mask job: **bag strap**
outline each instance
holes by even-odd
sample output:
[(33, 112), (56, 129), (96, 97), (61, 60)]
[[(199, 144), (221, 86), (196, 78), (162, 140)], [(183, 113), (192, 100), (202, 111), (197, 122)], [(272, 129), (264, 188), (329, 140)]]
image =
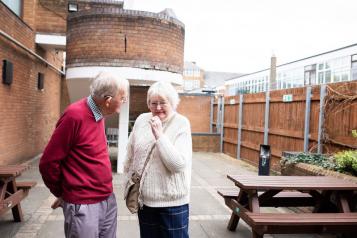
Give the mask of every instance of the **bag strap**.
[[(151, 148), (149, 153), (147, 157), (142, 170), (142, 175), (144, 171), (146, 167), (146, 165), (147, 165), (152, 153), (155, 146), (155, 143), (154, 143)], [(166, 124), (164, 128), (163, 127), (163, 132), (167, 131), (166, 130), (169, 126), (173, 120), (176, 115), (176, 113), (174, 113), (174, 114), (169, 120)]]

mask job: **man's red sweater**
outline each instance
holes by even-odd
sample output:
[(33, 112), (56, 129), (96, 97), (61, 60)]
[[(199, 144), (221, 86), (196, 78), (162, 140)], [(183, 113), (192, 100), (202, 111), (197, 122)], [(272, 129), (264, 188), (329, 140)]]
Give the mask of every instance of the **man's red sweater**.
[(44, 152), (39, 165), (42, 177), (46, 185), (56, 197), (62, 197), (64, 201), (76, 204), (88, 204), (100, 202), (107, 198), (113, 191), (111, 166), (106, 141), (104, 126), (104, 119), (96, 122), (93, 114), (87, 103), (87, 99), (85, 98), (70, 105), (65, 111), (57, 123), (56, 128)]

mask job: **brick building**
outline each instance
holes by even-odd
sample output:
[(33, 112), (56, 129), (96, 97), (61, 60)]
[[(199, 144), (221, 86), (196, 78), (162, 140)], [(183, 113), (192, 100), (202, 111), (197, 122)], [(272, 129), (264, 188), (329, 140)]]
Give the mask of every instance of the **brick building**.
[(51, 30), (42, 23), (47, 22), (47, 16), (39, 14), (43, 9), (36, 0), (0, 1), (0, 59), (1, 63), (0, 72), (2, 76), (0, 88), (0, 112), (2, 116), (0, 124), (0, 164), (16, 164), (41, 153), (50, 136), (61, 111), (61, 106), (65, 106), (68, 102), (63, 70), (63, 50), (49, 47), (45, 48), (36, 43), (37, 32)]
[[(80, 1), (76, 1), (78, 12), (69, 12), (67, 20), (66, 72), (66, 78), (69, 90), (70, 100), (75, 101), (89, 94), (88, 87), (92, 78), (102, 71), (112, 72), (128, 79), (131, 86), (129, 103), (122, 107), (120, 115), (106, 119), (107, 127), (119, 128), (118, 141), (118, 171), (122, 171), (122, 163), (124, 159), (128, 136), (128, 129), (129, 121), (133, 122), (140, 113), (147, 112), (146, 93), (149, 85), (157, 81), (166, 80), (178, 86), (182, 83), (183, 58), (184, 50), (184, 26), (169, 9), (156, 13), (123, 9), (122, 3), (115, 1), (95, 1), (86, 1), (87, 7), (83, 8)], [(97, 3), (102, 3), (101, 7), (96, 7)]]
[[(1, 20), (0, 59), (13, 64), (13, 81), (11, 85), (2, 84), (0, 88), (1, 111), (5, 118), (0, 125), (0, 164), (8, 164), (15, 163), (41, 153), (53, 130), (60, 113), (68, 104), (88, 95), (90, 80), (101, 71), (109, 71), (127, 78), (131, 86), (129, 103), (122, 110), (119, 116), (110, 117), (107, 121), (107, 127), (119, 127), (119, 152), (125, 150), (128, 132), (128, 121), (134, 121), (139, 114), (148, 110), (146, 104), (146, 91), (153, 82), (165, 80), (177, 85), (182, 85), (182, 78), (185, 30), (183, 25), (169, 9), (156, 13), (123, 9), (123, 2), (111, 0), (22, 0), (8, 1), (0, 1)], [(38, 79), (44, 78), (44, 89), (37, 89)], [(118, 153), (118, 160), (122, 162), (124, 153)], [(66, 65), (63, 64), (65, 50)], [(119, 162), (118, 171), (122, 168)]]

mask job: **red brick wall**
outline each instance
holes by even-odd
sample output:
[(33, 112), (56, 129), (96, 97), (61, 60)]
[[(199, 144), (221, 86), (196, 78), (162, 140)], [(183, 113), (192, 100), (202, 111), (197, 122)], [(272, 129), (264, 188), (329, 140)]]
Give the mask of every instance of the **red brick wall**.
[(67, 2), (68, 1), (48, 0), (37, 0), (36, 3), (35, 25), (36, 32), (60, 33), (66, 34)]
[(192, 148), (194, 152), (213, 152), (217, 153), (220, 152), (220, 135), (218, 134), (201, 134), (197, 133), (199, 134), (193, 134), (192, 137)]
[(0, 29), (27, 47), (33, 50), (34, 48), (34, 37), (35, 37), (34, 33), (30, 27), (26, 24), (0, 1)]
[[(183, 65), (184, 41), (184, 28), (182, 24), (171, 20), (164, 19), (163, 17), (153, 13), (123, 10), (107, 9), (93, 10), (71, 14), (68, 21), (67, 46), (67, 67), (86, 66), (121, 66), (136, 67), (162, 70), (181, 73)], [(126, 49), (125, 46), (125, 38), (126, 40)]]
[[(0, 82), (0, 112), (1, 116), (0, 125), (0, 165), (7, 164), (15, 164), (23, 161), (41, 153), (49, 138), (59, 117), (60, 111), (61, 83), (61, 77), (59, 73), (46, 65), (17, 46), (9, 40), (0, 35), (0, 75), (2, 75), (3, 65), (3, 59), (10, 60), (13, 64), (13, 83), (9, 86)], [(34, 51), (34, 32), (0, 2), (0, 28)], [(61, 52), (49, 51), (42, 51), (42, 56), (46, 58), (49, 62), (59, 67), (62, 65), (62, 57)], [(40, 92), (37, 88), (37, 81), (38, 71), (45, 74), (44, 90)]]
[[(181, 114), (185, 116), (189, 119), (191, 125), (191, 129), (193, 133), (208, 133), (210, 128), (210, 96), (196, 96), (180, 95), (180, 102), (177, 111)], [(146, 101), (147, 95), (148, 87), (136, 86), (130, 86), (130, 114), (129, 119), (134, 120), (142, 113), (149, 112)], [(106, 127), (111, 127), (118, 128), (118, 115), (114, 115), (106, 118)], [(208, 140), (204, 139), (205, 142), (198, 142), (198, 144), (209, 142), (213, 137)], [(207, 145), (198, 145), (202, 147)]]
[(22, 17), (23, 21), (27, 23), (34, 31), (35, 27), (36, 10), (36, 6), (37, 0), (26, 0), (21, 2), (23, 2), (23, 8)]
[[(146, 101), (147, 96), (147, 92), (149, 87), (143, 86), (130, 86), (130, 101), (129, 116), (129, 120), (134, 121), (135, 121), (138, 116), (143, 113), (148, 112), (149, 112)], [(116, 113), (115, 115), (107, 116), (106, 119), (106, 127), (117, 128), (118, 128), (118, 116)]]
[(149, 88), (150, 87), (143, 87), (135, 86), (131, 86), (130, 89), (130, 120), (134, 120), (141, 114), (149, 111), (147, 104), (147, 92)]
[[(23, 3), (23, 20), (33, 29), (37, 32), (48, 33), (55, 33), (66, 34), (66, 21), (68, 13), (68, 0), (24, 0)], [(93, 2), (89, 2), (85, 0), (77, 0), (76, 2), (78, 5), (78, 11), (87, 10), (93, 8), (101, 8), (105, 7), (114, 8), (121, 8), (122, 5), (117, 2), (105, 0)]]
[(177, 110), (180, 113), (186, 116), (190, 120), (192, 132), (209, 132), (210, 128), (210, 96), (198, 96), (180, 95), (180, 103)]

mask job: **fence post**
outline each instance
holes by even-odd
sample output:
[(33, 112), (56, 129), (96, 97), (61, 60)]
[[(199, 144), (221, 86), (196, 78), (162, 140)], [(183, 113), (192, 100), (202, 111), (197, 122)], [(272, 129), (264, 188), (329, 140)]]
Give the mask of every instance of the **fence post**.
[(213, 108), (214, 98), (211, 94), (210, 101), (210, 133), (214, 132), (213, 131)]
[(324, 122), (324, 101), (326, 93), (326, 85), (321, 85), (320, 92), (320, 107), (319, 116), (318, 133), (318, 146), (317, 151), (318, 153), (322, 153), (322, 139), (323, 127), (322, 129)]
[(224, 130), (224, 108), (225, 104), (224, 100), (224, 96), (222, 96), (221, 99), (221, 129), (220, 134), (221, 132), (220, 148), (220, 151), (222, 154), (223, 150), (223, 146)]
[(306, 89), (306, 100), (305, 117), (304, 134), (304, 151), (305, 153), (308, 152), (309, 146), (309, 139), (310, 121), (311, 103), (311, 86), (307, 86)]
[(266, 91), (266, 98), (265, 111), (264, 128), (264, 144), (267, 145), (268, 143), (269, 126), (269, 111), (270, 95), (270, 91)]
[(237, 148), (237, 159), (241, 159), (241, 134), (242, 130), (243, 108), (243, 94), (241, 94), (240, 97), (239, 106), (239, 110), (237, 110), (239, 114), (238, 117), (238, 131)]
[(220, 133), (220, 119), (221, 115), (220, 112), (221, 98), (222, 97), (218, 96), (217, 101), (217, 108), (216, 123), (216, 132), (219, 133)]

